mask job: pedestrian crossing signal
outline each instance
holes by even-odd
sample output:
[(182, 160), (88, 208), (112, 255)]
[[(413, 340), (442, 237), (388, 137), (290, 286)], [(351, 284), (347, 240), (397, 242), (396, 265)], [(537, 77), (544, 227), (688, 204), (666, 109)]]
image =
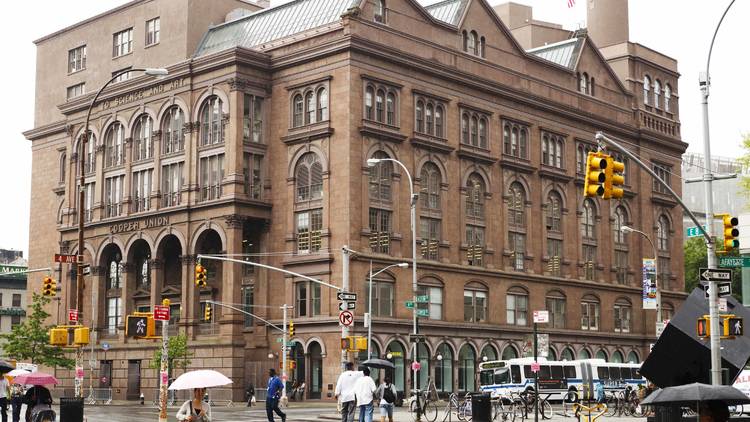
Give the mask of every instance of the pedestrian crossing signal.
[(699, 338), (706, 338), (710, 337), (710, 322), (709, 324), (710, 319), (705, 316), (697, 319), (697, 328), (696, 333)]
[(730, 317), (728, 320), (728, 328), (730, 335), (736, 337), (743, 336), (744, 332), (744, 326), (743, 319), (738, 317)]

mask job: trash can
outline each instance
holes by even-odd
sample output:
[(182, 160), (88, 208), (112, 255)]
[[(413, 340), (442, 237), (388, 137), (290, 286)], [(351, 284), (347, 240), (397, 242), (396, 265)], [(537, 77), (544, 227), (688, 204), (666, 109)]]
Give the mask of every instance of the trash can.
[(60, 412), (58, 420), (68, 422), (83, 422), (83, 413), (84, 405), (83, 398), (67, 397), (62, 397), (60, 400)]
[(491, 394), (487, 393), (471, 393), (472, 415), (472, 420), (475, 422), (490, 422), (492, 418)]
[(655, 414), (654, 418), (655, 422), (680, 422), (682, 419), (682, 410), (680, 406), (654, 406)]

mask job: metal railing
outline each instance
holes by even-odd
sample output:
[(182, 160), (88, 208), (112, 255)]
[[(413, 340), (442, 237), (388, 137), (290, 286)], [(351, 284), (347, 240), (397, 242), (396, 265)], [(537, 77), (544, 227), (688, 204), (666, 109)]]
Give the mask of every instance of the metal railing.
[(102, 404), (111, 404), (112, 400), (112, 388), (96, 388), (90, 390), (88, 395), (86, 399), (86, 403), (91, 405), (99, 403)]

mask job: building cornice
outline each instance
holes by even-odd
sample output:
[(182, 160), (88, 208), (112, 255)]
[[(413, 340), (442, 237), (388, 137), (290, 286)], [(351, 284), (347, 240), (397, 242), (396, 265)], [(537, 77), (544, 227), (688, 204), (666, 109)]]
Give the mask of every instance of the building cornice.
[(68, 128), (65, 121), (58, 121), (53, 123), (43, 126), (35, 128), (22, 132), (22, 133), (27, 140), (33, 141), (47, 137), (53, 135), (64, 132), (68, 131)]

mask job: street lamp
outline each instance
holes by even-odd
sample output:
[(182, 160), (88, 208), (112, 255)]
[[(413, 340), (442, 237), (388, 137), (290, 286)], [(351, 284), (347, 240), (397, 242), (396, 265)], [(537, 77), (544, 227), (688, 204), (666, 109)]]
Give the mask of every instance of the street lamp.
[(656, 318), (657, 322), (663, 322), (662, 318), (661, 295), (658, 280), (659, 273), (658, 270), (658, 259), (657, 250), (654, 244), (650, 238), (647, 234), (641, 231), (628, 226), (622, 226), (620, 230), (623, 233), (630, 233), (634, 232), (639, 234), (646, 238), (651, 245), (653, 251), (655, 267), (654, 268), (656, 275), (655, 279), (656, 281), (656, 291), (657, 311)]
[[(84, 126), (84, 132), (81, 138), (81, 142), (80, 149), (81, 153), (77, 160), (80, 160), (78, 210), (78, 246), (75, 307), (80, 313), (83, 300), (83, 271), (84, 265), (83, 261), (84, 255), (84, 209), (85, 193), (84, 189), (85, 185), (85, 159), (86, 143), (88, 142), (90, 134), (89, 124), (92, 111), (100, 95), (107, 86), (125, 73), (130, 72), (142, 71), (148, 75), (160, 78), (168, 75), (168, 70), (161, 68), (137, 68), (120, 71), (115, 74), (99, 89), (89, 105)], [(81, 380), (76, 376), (75, 383), (75, 393), (76, 397), (82, 397)], [(76, 352), (76, 367), (82, 366), (82, 348), (79, 347)], [(166, 409), (164, 405), (164, 420), (166, 420)], [(93, 325), (93, 308), (92, 310), (92, 327)]]
[(368, 325), (368, 334), (367, 357), (368, 359), (372, 358), (371, 351), (372, 323), (373, 325), (372, 310), (372, 279), (376, 276), (390, 268), (395, 267), (408, 268), (408, 263), (399, 263), (390, 265), (374, 273), (372, 271), (372, 260), (370, 261), (369, 284), (368, 307), (369, 324)]
[[(417, 266), (416, 243), (416, 209), (417, 197), (414, 192), (414, 184), (410, 173), (405, 165), (401, 162), (395, 159), (389, 158), (371, 158), (367, 160), (367, 164), (371, 167), (383, 161), (391, 161), (399, 165), (405, 172), (409, 180), (410, 186), (410, 217), (412, 236), (412, 285), (413, 301), (415, 305), (412, 311), (413, 315), (413, 335), (418, 334), (417, 315)], [(412, 380), (414, 388), (417, 389), (417, 372), (416, 365), (413, 365)], [(417, 343), (414, 343), (412, 351), (412, 362), (417, 362)], [(421, 420), (419, 406), (417, 406), (417, 422)]]

